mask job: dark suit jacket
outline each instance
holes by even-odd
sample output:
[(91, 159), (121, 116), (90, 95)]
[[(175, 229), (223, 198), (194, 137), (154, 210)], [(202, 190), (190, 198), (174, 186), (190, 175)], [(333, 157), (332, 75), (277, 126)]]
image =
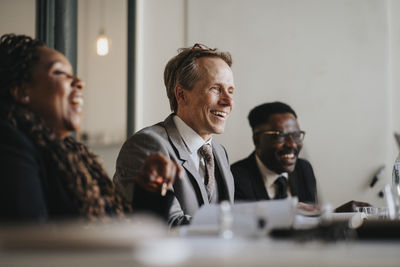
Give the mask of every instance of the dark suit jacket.
[[(42, 221), (58, 219), (81, 217), (79, 210), (80, 206), (66, 186), (65, 182), (61, 179), (61, 175), (58, 168), (51, 159), (51, 155), (47, 153), (42, 153), (24, 133), (6, 120), (0, 119), (0, 168), (1, 172), (0, 179), (0, 221)], [(154, 211), (155, 214), (165, 218), (170, 207), (172, 198), (169, 193), (161, 202), (159, 194), (155, 196), (150, 194), (147, 194), (152, 200), (157, 207)], [(145, 195), (146, 191), (138, 189), (138, 197)], [(147, 203), (140, 203), (139, 208), (144, 209)]]
[[(152, 126), (143, 129), (131, 136), (124, 144), (117, 159), (114, 181), (125, 194), (128, 200), (134, 198), (133, 209), (138, 208), (138, 205), (145, 206), (145, 201), (152, 201), (152, 197), (147, 193), (142, 191), (141, 203), (133, 194), (136, 186), (134, 186), (136, 177), (140, 174), (144, 161), (148, 155), (159, 152), (170, 158), (179, 164), (183, 169), (183, 179), (176, 179), (173, 188), (173, 192), (174, 198), (169, 213), (168, 220), (170, 225), (176, 225), (188, 223), (200, 206), (209, 204), (207, 193), (202, 178), (196, 169), (188, 153), (181, 137), (173, 121), (173, 113), (164, 120), (164, 121)], [(222, 146), (212, 141), (212, 146), (216, 169), (216, 177), (218, 185), (219, 200), (228, 200), (233, 204), (234, 194), (234, 183), (226, 151)], [(147, 207), (150, 212), (160, 204), (153, 203), (148, 203)], [(156, 203), (160, 203), (159, 198)]]
[(0, 220), (37, 220), (41, 221), (51, 219), (66, 217), (75, 217), (79, 216), (79, 208), (73, 200), (61, 179), (56, 167), (49, 160), (46, 155), (42, 155), (30, 139), (21, 131), (7, 121), (0, 120), (0, 168), (1, 172), (0, 179)]
[[(255, 152), (253, 152), (250, 156), (233, 164), (231, 167), (235, 182), (235, 201), (241, 200), (247, 201), (270, 200), (264, 184), (264, 181), (256, 163)], [(302, 159), (298, 159), (295, 168), (294, 172), (289, 174), (289, 183), (291, 194), (298, 197), (299, 201), (309, 203), (317, 203), (317, 198), (316, 181), (313, 170), (309, 162)]]

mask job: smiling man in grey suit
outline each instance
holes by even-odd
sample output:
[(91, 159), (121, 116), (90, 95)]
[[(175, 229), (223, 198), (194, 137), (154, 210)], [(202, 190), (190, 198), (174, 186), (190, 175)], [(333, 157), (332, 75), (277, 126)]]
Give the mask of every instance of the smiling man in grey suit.
[[(132, 199), (133, 194), (140, 194), (140, 202), (149, 202), (148, 211), (163, 207), (167, 202), (172, 201), (167, 217), (171, 226), (189, 223), (193, 215), (201, 206), (226, 200), (233, 202), (234, 194), (234, 184), (226, 151), (223, 147), (212, 140), (212, 134), (223, 134), (226, 121), (233, 107), (234, 80), (231, 68), (232, 60), (229, 53), (209, 48), (203, 45), (195, 44), (192, 48), (179, 49), (179, 54), (170, 60), (166, 66), (164, 73), (164, 80), (172, 112), (164, 121), (157, 124), (143, 129), (136, 133), (125, 142), (118, 156), (114, 181), (125, 193), (128, 199)], [(158, 189), (151, 193), (143, 190), (135, 182), (147, 156), (156, 152), (160, 152), (176, 162), (182, 167), (182, 178), (171, 183), (165, 197)], [(133, 202), (133, 209), (139, 204)]]

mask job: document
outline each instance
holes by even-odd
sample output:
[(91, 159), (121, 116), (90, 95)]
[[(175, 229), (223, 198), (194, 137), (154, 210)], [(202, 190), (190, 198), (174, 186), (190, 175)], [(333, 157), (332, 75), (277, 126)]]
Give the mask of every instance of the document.
[[(264, 235), (273, 229), (288, 229), (292, 227), (295, 219), (298, 201), (296, 197), (279, 200), (275, 200), (252, 202), (244, 202), (235, 204), (231, 206), (230, 216), (232, 217), (231, 229), (235, 236), (243, 236)], [(216, 204), (217, 205), (205, 205), (201, 207), (193, 217), (190, 225), (182, 229), (181, 234), (186, 235), (196, 235), (200, 234), (215, 235), (220, 232), (221, 225), (223, 220), (220, 205)]]

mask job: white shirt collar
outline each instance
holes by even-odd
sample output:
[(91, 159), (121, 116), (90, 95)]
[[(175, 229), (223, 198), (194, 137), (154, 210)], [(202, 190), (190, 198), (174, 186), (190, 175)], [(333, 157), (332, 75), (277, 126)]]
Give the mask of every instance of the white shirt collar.
[(269, 188), (273, 186), (275, 181), (279, 176), (284, 176), (287, 180), (288, 178), (288, 173), (286, 172), (284, 172), (280, 174), (278, 174), (266, 167), (260, 159), (256, 153), (255, 155), (257, 164), (260, 171), (264, 180), (264, 182), (267, 188)]
[(211, 138), (206, 142), (201, 138), (197, 132), (196, 132), (182, 120), (179, 116), (175, 115), (173, 119), (178, 131), (182, 138), (190, 154), (196, 154), (199, 148), (206, 143), (211, 145), (212, 138)]

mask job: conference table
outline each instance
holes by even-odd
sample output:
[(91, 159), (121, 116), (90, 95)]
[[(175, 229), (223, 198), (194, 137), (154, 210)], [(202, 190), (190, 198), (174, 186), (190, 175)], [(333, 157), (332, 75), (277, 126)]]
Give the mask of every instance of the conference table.
[(226, 239), (217, 234), (181, 236), (178, 230), (172, 231), (167, 231), (159, 224), (152, 221), (141, 220), (122, 224), (90, 227), (72, 224), (62, 228), (53, 225), (0, 227), (0, 266), (38, 266), (42, 267), (51, 266), (96, 267), (109, 266), (226, 266), (234, 267), (269, 266), (358, 266), (366, 267), (400, 266), (400, 240), (361, 240), (352, 238), (335, 240), (287, 238), (275, 238), (270, 235), (247, 237), (234, 236)]

